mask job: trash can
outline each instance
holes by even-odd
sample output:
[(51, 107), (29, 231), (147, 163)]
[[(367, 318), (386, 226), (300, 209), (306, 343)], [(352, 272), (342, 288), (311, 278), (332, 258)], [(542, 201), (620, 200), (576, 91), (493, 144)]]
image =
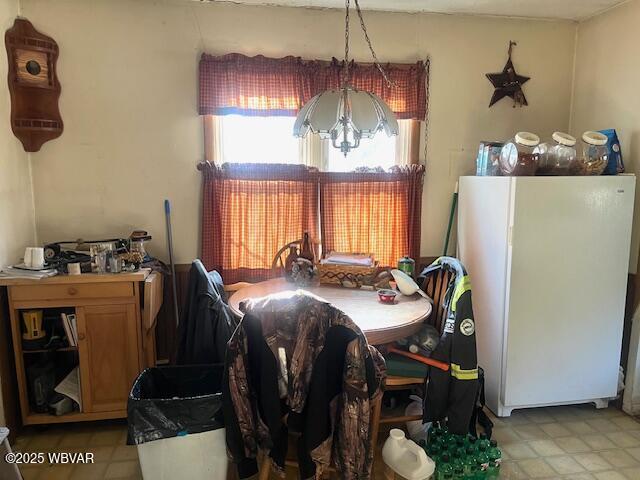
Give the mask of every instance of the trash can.
[(227, 463), (225, 433), (223, 419), (221, 385), (224, 365), (203, 365), (199, 366), (175, 366), (148, 368), (141, 373), (134, 383), (128, 399), (128, 444), (137, 446), (142, 473), (145, 480), (166, 480), (179, 478), (225, 480), (227, 473)]

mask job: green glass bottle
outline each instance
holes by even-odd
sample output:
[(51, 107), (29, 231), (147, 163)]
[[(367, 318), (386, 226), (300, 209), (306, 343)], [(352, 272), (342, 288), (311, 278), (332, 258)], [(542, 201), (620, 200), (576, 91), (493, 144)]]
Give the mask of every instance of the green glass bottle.
[(456, 439), (456, 435), (452, 433), (447, 430), (444, 434), (443, 436), (444, 436), (445, 441), (448, 445), (455, 444)]
[(501, 450), (497, 447), (497, 441), (491, 439), (489, 449), (487, 453), (489, 460), (489, 464), (487, 472), (487, 479), (491, 479), (493, 480), (498, 478), (500, 474), (500, 470), (502, 458), (502, 454)]
[(468, 441), (469, 443), (469, 447), (471, 447), (473, 449), (474, 453), (477, 452), (478, 443), (476, 438), (474, 437), (470, 437)]
[(443, 434), (439, 436), (436, 444), (440, 447), (442, 453), (451, 451), (450, 450), (450, 446), (448, 443), (444, 434)]
[(490, 446), (490, 442), (486, 434), (481, 434), (478, 443), (480, 445), (484, 445), (486, 450), (488, 450)]
[(461, 457), (464, 457), (466, 453), (465, 436), (463, 435), (457, 435), (455, 441), (456, 451), (459, 452)]
[(462, 460), (463, 464), (463, 470), (468, 479), (473, 479), (475, 475), (476, 466), (475, 455), (475, 450), (469, 446), (466, 450), (465, 455)]
[(441, 430), (437, 422), (433, 422), (431, 426), (428, 431), (428, 437), (427, 443), (430, 444), (434, 443), (437, 440), (441, 433)]
[(452, 478), (453, 472), (453, 467), (449, 461), (450, 460), (449, 455), (445, 453), (441, 456), (440, 461), (437, 465), (437, 480), (448, 480)]
[(440, 438), (441, 445), (447, 445), (447, 449), (450, 441), (451, 434), (449, 431), (448, 427), (445, 425), (441, 427), (441, 431)]
[(464, 474), (462, 466), (460, 465), (461, 466), (454, 467), (453, 474), (453, 479), (456, 480), (464, 480)]
[(487, 478), (487, 472), (489, 465), (489, 458), (487, 454), (487, 450), (484, 444), (480, 444), (475, 458), (478, 466), (479, 471), (477, 477), (480, 480)]
[(442, 453), (441, 449), (439, 445), (430, 445), (428, 452), (427, 450), (427, 454), (437, 465), (440, 461), (440, 460)]
[(463, 465), (463, 460), (457, 448), (456, 448), (450, 457), (451, 459), (451, 463), (454, 469), (460, 468), (462, 471)]
[(464, 479), (465, 480), (476, 480), (479, 478), (478, 475), (478, 469), (475, 460), (472, 460), (473, 463), (469, 472), (465, 473), (463, 477)]

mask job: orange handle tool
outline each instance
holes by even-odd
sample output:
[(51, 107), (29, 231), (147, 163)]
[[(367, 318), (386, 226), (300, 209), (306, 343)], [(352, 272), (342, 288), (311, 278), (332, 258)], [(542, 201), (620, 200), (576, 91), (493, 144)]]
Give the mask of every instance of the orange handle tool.
[(420, 362), (440, 369), (444, 371), (449, 371), (450, 366), (446, 363), (440, 361), (401, 350), (392, 346), (387, 347), (388, 352), (397, 354)]

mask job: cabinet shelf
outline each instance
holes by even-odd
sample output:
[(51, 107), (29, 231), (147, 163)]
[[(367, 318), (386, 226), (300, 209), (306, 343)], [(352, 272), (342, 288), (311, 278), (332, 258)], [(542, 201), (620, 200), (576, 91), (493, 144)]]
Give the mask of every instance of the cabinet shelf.
[(24, 350), (23, 348), (22, 353), (24, 354), (45, 353), (63, 352), (76, 351), (78, 350), (78, 347), (62, 347), (64, 348), (52, 349), (46, 349)]
[(85, 421), (91, 421), (107, 419), (126, 418), (127, 414), (126, 410), (117, 410), (119, 411), (95, 412), (76, 412), (76, 411), (60, 416), (44, 413), (40, 413), (30, 412), (24, 417), (23, 421), (24, 425), (36, 425), (62, 423)]

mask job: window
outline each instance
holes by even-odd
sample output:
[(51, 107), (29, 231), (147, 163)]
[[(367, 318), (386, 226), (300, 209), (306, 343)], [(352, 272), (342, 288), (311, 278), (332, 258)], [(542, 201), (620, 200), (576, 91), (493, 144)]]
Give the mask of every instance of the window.
[(254, 117), (235, 115), (229, 115), (221, 118), (219, 132), (221, 136), (221, 163), (278, 163), (291, 164), (300, 163), (300, 140), (292, 135), (295, 117)]
[(232, 115), (223, 116), (205, 116), (205, 158), (215, 164), (232, 163), (301, 164), (315, 167), (322, 171), (344, 172), (351, 171), (359, 167), (381, 167), (385, 170), (394, 165), (405, 165), (417, 162), (417, 148), (419, 129), (412, 128), (419, 123), (408, 119), (399, 121), (400, 128), (399, 135), (390, 137), (381, 132), (371, 139), (363, 139), (358, 148), (351, 151), (346, 158), (339, 149), (332, 147), (330, 140), (321, 140), (315, 134), (309, 134), (303, 139), (295, 138), (292, 133), (295, 117), (287, 116), (274, 116), (264, 117)]
[(352, 171), (355, 167), (381, 167), (386, 170), (390, 167), (396, 164), (396, 144), (398, 137), (394, 136), (389, 137), (383, 132), (379, 132), (374, 138), (361, 140), (359, 147), (349, 152), (346, 158), (340, 150), (333, 147), (327, 140), (327, 171), (340, 172)]

